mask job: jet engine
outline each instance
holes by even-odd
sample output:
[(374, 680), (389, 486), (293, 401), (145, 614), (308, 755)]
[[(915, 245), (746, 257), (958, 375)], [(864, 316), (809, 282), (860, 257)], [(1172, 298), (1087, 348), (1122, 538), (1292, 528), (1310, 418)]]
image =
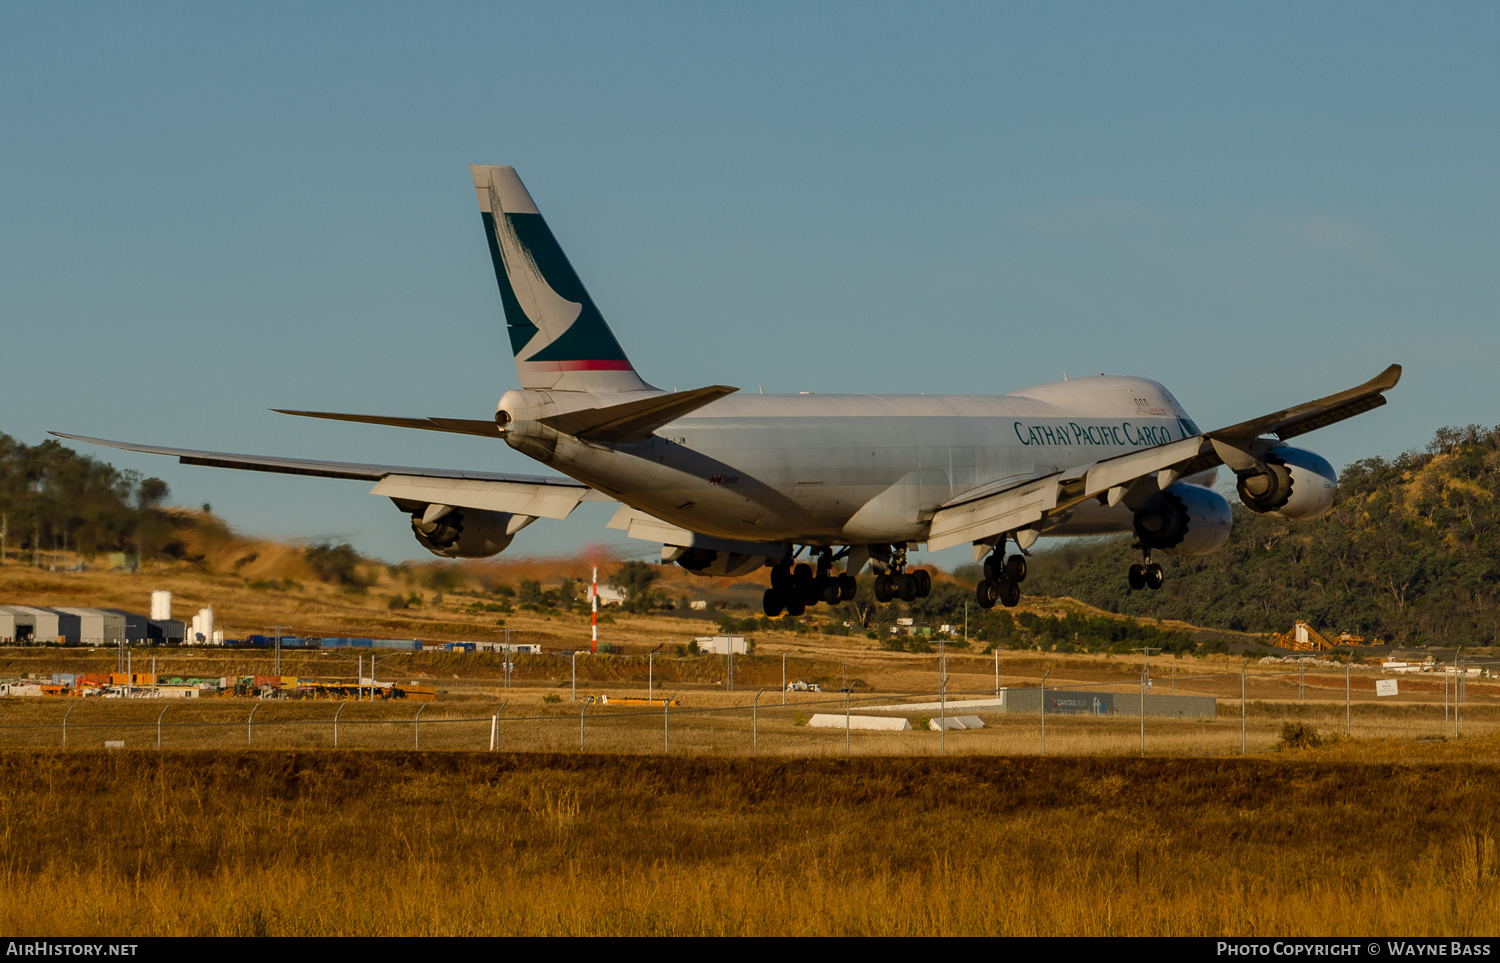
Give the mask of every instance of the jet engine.
[(412, 530), (419, 544), (435, 555), (450, 558), (481, 558), (496, 555), (508, 547), (516, 533), (535, 520), (534, 516), (467, 508), (460, 509), (442, 505), (429, 505), (411, 514)]
[(1308, 450), (1287, 446), (1277, 446), (1266, 451), (1259, 459), (1266, 471), (1254, 470), (1237, 474), (1237, 491), (1243, 503), (1254, 512), (1284, 521), (1302, 521), (1320, 518), (1330, 510), (1337, 492), (1337, 476), (1333, 468), (1324, 458)]
[(663, 561), (673, 561), (692, 574), (707, 577), (736, 577), (748, 574), (762, 567), (767, 561), (763, 556), (711, 550), (703, 548), (684, 548), (676, 546), (664, 546), (662, 552)]
[(1141, 547), (1173, 555), (1198, 556), (1210, 553), (1222, 546), (1229, 536), (1232, 525), (1232, 511), (1226, 499), (1210, 489), (1180, 482), (1165, 489), (1134, 515), (1134, 528)]

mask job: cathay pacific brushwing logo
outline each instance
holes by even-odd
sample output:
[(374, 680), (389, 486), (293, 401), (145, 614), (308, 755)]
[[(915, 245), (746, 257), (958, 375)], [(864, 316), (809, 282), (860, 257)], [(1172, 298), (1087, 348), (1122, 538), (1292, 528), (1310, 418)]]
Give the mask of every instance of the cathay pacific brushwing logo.
[(507, 276), (516, 299), (528, 319), (537, 327), (540, 337), (535, 336), (517, 355), (518, 360), (523, 361), (557, 339), (573, 325), (582, 311), (582, 304), (564, 298), (553, 289), (529, 249), (520, 239), (509, 216), (503, 212), (498, 194), (492, 185), (490, 195), (496, 239), (500, 247)]

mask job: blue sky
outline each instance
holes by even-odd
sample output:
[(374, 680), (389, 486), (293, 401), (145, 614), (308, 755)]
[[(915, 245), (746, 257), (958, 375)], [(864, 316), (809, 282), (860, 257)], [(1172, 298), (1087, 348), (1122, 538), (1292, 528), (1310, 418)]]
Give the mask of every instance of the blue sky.
[[(1497, 136), (1500, 10), (1492, 4), (853, 4), (849, 5), (19, 4), (0, 5), (0, 325), (8, 365), (1, 431), (35, 444), (51, 429), (179, 446), (403, 464), (531, 471), (525, 457), (480, 439), (285, 418), (270, 407), (486, 418), (515, 379), (466, 165), (514, 164), (633, 361), (651, 382), (673, 388), (726, 382), (750, 390), (999, 393), (1077, 373), (1133, 374), (1164, 381), (1204, 427), (1233, 422), (1360, 382), (1395, 360), (1407, 369), (1387, 408), (1303, 438), (1337, 465), (1423, 446), (1440, 424), (1500, 423), (1500, 382), (1492, 374), (1500, 296), (1500, 140)], [(420, 555), (400, 513), (357, 483), (226, 472), (100, 449), (111, 463), (166, 478), (179, 504), (208, 503), (243, 531), (344, 541), (391, 560)], [(603, 529), (609, 509), (586, 505), (568, 521), (527, 528), (512, 551), (548, 555), (598, 541), (651, 551)]]

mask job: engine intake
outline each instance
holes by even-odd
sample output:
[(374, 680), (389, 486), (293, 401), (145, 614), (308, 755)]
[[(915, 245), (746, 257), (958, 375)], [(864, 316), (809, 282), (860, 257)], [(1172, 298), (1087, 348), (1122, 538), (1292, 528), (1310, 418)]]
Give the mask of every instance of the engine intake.
[(482, 558), (498, 554), (508, 547), (517, 532), (536, 519), (532, 516), (476, 509), (461, 509), (429, 504), (411, 515), (411, 526), (418, 543), (434, 555), (449, 558)]
[(1285, 521), (1300, 521), (1320, 518), (1330, 510), (1337, 493), (1337, 476), (1332, 467), (1324, 458), (1308, 450), (1287, 446), (1279, 446), (1267, 450), (1259, 459), (1265, 466), (1265, 471), (1251, 471), (1237, 474), (1236, 488), (1241, 500), (1252, 512)]
[(1143, 548), (1174, 555), (1197, 556), (1213, 552), (1225, 543), (1232, 527), (1232, 513), (1228, 501), (1212, 490), (1180, 482), (1165, 489), (1134, 515), (1134, 527), (1137, 538)]

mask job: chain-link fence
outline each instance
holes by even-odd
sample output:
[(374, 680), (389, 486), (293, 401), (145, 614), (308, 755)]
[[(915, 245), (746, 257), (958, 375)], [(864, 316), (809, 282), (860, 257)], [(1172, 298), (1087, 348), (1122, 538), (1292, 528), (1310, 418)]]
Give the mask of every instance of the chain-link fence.
[(740, 692), (678, 692), (648, 701), (589, 696), (576, 701), (547, 687), (495, 689), (495, 697), (472, 696), (418, 703), (225, 698), (183, 699), (15, 698), (0, 700), (0, 747), (120, 748), (414, 749), (638, 753), (829, 755), (834, 754), (1124, 754), (1203, 755), (1261, 751), (1280, 745), (1344, 739), (1454, 739), (1500, 729), (1500, 688), (1482, 680), (1478, 669), (1393, 676), (1352, 668), (1312, 670), (1301, 666), (1217, 674), (1160, 674), (1131, 683), (1065, 681), (1056, 668), (1032, 680), (1011, 675), (993, 687), (892, 693)]

